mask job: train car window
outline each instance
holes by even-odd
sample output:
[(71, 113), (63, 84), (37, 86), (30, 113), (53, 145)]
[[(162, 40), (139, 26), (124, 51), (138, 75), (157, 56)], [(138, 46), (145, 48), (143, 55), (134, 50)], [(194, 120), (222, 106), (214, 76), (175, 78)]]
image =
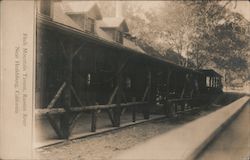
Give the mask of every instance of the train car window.
[(131, 79), (128, 77), (126, 77), (125, 84), (126, 89), (132, 88), (131, 87)]
[(210, 87), (210, 77), (207, 76), (206, 79), (206, 87)]
[(87, 85), (90, 86), (91, 82), (91, 75), (92, 74), (88, 73), (87, 78)]
[(194, 82), (195, 90), (198, 91), (199, 89), (199, 84), (197, 79), (195, 79)]

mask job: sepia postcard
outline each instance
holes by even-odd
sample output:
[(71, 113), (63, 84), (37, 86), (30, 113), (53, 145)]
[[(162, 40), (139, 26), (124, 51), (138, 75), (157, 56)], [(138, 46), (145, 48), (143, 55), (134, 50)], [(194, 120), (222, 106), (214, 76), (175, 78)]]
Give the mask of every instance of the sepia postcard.
[(43, 160), (110, 160), (218, 160), (250, 160), (250, 15), (250, 1), (229, 0), (225, 1), (215, 0), (152, 1), (128, 0), (121, 1), (71, 0), (0, 0), (0, 159)]

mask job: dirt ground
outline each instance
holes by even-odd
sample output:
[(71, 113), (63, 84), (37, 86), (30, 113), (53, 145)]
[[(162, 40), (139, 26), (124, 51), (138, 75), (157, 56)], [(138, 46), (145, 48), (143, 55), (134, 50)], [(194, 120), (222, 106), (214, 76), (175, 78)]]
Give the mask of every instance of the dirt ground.
[(52, 146), (46, 148), (38, 149), (35, 154), (35, 159), (41, 159), (45, 160), (49, 159), (58, 160), (94, 160), (99, 159), (104, 160), (108, 160), (120, 152), (129, 148), (148, 139), (176, 128), (181, 126), (191, 121), (207, 114), (211, 112), (217, 108), (215, 108), (212, 110), (203, 111), (198, 114), (184, 116), (180, 118), (172, 120), (168, 119), (163, 119), (159, 120), (136, 125), (134, 126), (111, 132), (100, 135), (72, 141)]
[(206, 107), (207, 109), (195, 114), (184, 115), (178, 118), (172, 119), (163, 119), (139, 124), (118, 130), (99, 135), (89, 137), (81, 139), (66, 142), (61, 144), (55, 145), (49, 147), (38, 149), (34, 152), (34, 158), (41, 160), (91, 160), (109, 160), (116, 155), (123, 151), (147, 140), (153, 137), (167, 132), (173, 129), (175, 129), (191, 121), (206, 115), (239, 98), (239, 96), (235, 96), (234, 97), (225, 94), (216, 103), (217, 105)]

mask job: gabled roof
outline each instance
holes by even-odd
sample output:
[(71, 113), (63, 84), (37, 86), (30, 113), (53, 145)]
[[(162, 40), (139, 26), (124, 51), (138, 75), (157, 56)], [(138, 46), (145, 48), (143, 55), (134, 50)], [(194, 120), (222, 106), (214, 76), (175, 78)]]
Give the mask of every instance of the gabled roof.
[(120, 17), (107, 17), (103, 18), (100, 22), (100, 27), (103, 28), (118, 28), (122, 26), (123, 28), (124, 26), (124, 32), (128, 32), (129, 31), (128, 26), (124, 18)]
[(200, 71), (206, 75), (208, 76), (221, 77), (223, 76), (221, 75), (215, 71), (211, 69), (201, 69), (203, 70), (198, 70)]
[(91, 11), (92, 10), (96, 10), (97, 15), (98, 19), (102, 19), (102, 15), (100, 11), (100, 9), (96, 2), (92, 1), (64, 1), (63, 3), (62, 1), (64, 11), (67, 15), (84, 14)]
[(65, 9), (65, 6), (60, 2), (55, 2), (53, 6), (54, 6), (53, 9), (54, 7), (53, 14), (53, 21), (55, 21), (62, 24), (69, 26), (70, 26), (79, 30), (81, 30), (81, 27), (74, 22), (70, 17), (65, 14), (63, 10)]
[[(58, 1), (54, 3), (53, 17), (53, 21), (60, 23), (84, 32), (82, 28), (73, 20), (71, 19), (69, 15), (65, 14), (65, 10), (69, 10), (68, 5), (65, 5), (65, 1), (64, 3)], [(111, 36), (106, 33), (101, 27), (99, 22), (103, 23), (103, 21), (99, 20), (98, 20), (96, 24), (96, 34), (92, 36), (96, 37), (97, 36), (104, 39), (114, 43), (114, 41)], [(124, 39), (123, 46), (145, 54), (145, 52), (138, 46), (132, 41), (124, 37)], [(123, 24), (124, 18), (112, 18), (111, 19), (107, 18), (104, 18), (111, 20), (109, 21), (104, 21), (106, 22), (114, 24), (117, 24), (118, 28), (121, 25), (125, 25)], [(113, 19), (117, 20), (113, 23), (112, 23), (112, 19)], [(119, 45), (121, 45), (120, 43)]]

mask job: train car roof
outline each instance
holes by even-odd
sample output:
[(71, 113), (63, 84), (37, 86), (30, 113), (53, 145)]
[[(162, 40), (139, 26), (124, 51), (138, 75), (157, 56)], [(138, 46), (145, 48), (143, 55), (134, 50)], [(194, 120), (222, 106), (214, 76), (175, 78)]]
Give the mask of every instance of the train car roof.
[(203, 70), (198, 70), (208, 76), (219, 77), (224, 77), (212, 69), (201, 69)]

